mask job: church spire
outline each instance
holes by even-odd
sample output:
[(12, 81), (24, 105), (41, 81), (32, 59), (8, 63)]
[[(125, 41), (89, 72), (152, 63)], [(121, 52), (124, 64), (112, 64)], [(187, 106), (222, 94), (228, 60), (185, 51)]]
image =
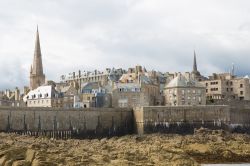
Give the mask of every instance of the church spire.
[(32, 74), (41, 75), (43, 75), (43, 71), (42, 58), (40, 45), (40, 41), (38, 27), (37, 25), (36, 39), (35, 44), (34, 58), (32, 68)]
[(196, 53), (194, 49), (194, 54), (193, 67), (193, 72), (197, 72), (198, 71), (197, 68), (196, 55)]
[(34, 55), (33, 64), (31, 65), (30, 78), (30, 86), (31, 90), (32, 90), (44, 84), (45, 82), (45, 76), (43, 72), (42, 56), (41, 52), (40, 43), (38, 27), (37, 25), (36, 37), (35, 46)]
[(194, 54), (193, 65), (193, 69), (192, 73), (195, 79), (198, 79), (201, 75), (197, 68), (196, 55), (196, 53), (194, 49)]

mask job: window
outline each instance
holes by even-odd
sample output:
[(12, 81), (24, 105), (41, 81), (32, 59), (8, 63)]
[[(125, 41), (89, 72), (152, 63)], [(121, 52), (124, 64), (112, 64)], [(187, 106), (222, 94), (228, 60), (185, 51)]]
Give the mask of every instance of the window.
[(218, 91), (218, 88), (212, 88), (209, 90), (214, 91)]
[(186, 94), (185, 93), (185, 90), (182, 90), (182, 95)]
[(233, 85), (233, 82), (231, 80), (230, 85)]
[(240, 95), (243, 95), (243, 91), (240, 91)]
[(197, 91), (193, 90), (193, 94), (197, 93), (195, 92)]
[(206, 89), (206, 94), (208, 91), (208, 89)]
[(208, 83), (206, 83), (206, 86), (208, 86)]
[(233, 88), (231, 88), (231, 91), (233, 91)]
[(240, 88), (243, 88), (243, 84), (240, 84)]

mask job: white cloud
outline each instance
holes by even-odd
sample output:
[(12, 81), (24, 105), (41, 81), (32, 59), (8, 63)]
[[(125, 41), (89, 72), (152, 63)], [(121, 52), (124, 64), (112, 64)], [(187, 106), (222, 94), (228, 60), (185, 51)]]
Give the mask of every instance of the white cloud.
[(120, 67), (127, 68), (136, 64), (140, 64), (150, 69), (165, 71), (184, 71), (191, 70), (192, 64), (193, 49), (197, 50), (199, 70), (206, 75), (214, 72), (227, 71), (231, 63), (235, 62), (238, 74), (249, 74), (250, 67), (246, 60), (250, 53), (250, 2), (246, 0), (203, 0), (178, 0), (174, 1), (166, 0), (127, 0), (123, 1), (111, 0), (100, 1), (96, 0), (87, 0), (83, 1), (77, 0), (69, 1), (65, 0), (59, 1), (54, 0), (34, 1), (25, 0), (21, 1), (15, 0), (0, 1), (1, 8), (0, 13), (0, 74), (1, 78), (0, 89), (28, 84), (29, 69), (32, 62), (34, 47), (36, 24), (39, 24), (41, 44), (45, 71), (48, 79), (58, 79), (60, 75), (74, 70), (94, 68), (103, 69), (107, 67)]

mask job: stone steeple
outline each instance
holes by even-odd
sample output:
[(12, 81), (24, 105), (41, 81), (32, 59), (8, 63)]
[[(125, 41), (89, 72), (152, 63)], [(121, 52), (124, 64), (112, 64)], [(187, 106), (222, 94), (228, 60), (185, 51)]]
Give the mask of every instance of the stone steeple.
[(197, 67), (196, 58), (196, 54), (194, 49), (194, 54), (193, 67), (193, 72), (197, 72)]
[(38, 27), (37, 28), (36, 36), (35, 47), (34, 56), (32, 70), (32, 74), (40, 75), (44, 74), (43, 73), (42, 58), (40, 44), (39, 34)]
[(37, 26), (36, 38), (35, 45), (34, 57), (33, 61), (33, 65), (31, 66), (30, 73), (30, 89), (32, 89), (32, 90), (44, 84), (45, 82), (45, 76), (43, 72), (42, 57), (40, 45), (39, 33), (38, 28)]
[(201, 76), (200, 73), (197, 68), (196, 55), (196, 53), (194, 49), (194, 54), (193, 65), (192, 76), (193, 74), (194, 78), (200, 77)]

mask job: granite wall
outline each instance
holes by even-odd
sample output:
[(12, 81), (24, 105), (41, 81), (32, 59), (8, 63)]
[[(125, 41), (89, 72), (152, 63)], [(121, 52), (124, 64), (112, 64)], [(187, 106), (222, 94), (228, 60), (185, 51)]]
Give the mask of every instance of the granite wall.
[(98, 137), (120, 135), (128, 134), (133, 132), (133, 117), (131, 109), (104, 108), (98, 109), (99, 108), (78, 109), (66, 110), (62, 109), (46, 108), (0, 108), (0, 131), (10, 132), (14, 132), (37, 135), (39, 134), (53, 136), (64, 135), (66, 134), (71, 137), (78, 137), (82, 138), (89, 137)]
[(157, 132), (166, 133), (181, 133), (179, 134), (193, 133), (195, 128), (205, 127), (212, 129), (222, 129), (227, 130), (233, 132), (245, 132), (250, 133), (250, 109), (246, 108), (234, 108), (229, 106), (223, 105), (208, 105), (206, 106), (189, 106), (159, 107), (155, 106), (149, 107), (142, 107), (134, 108), (134, 114), (135, 126), (136, 132), (140, 134), (147, 133), (153, 133)]

